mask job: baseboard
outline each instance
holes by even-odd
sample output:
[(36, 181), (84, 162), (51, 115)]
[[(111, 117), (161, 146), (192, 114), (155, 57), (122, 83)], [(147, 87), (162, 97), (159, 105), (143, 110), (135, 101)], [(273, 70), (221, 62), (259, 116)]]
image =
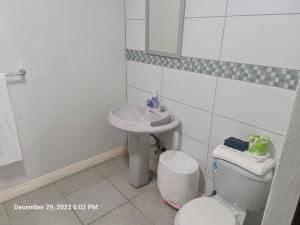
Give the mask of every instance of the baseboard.
[(49, 184), (66, 177), (101, 163), (114, 158), (122, 155), (126, 153), (127, 146), (122, 146), (117, 148), (82, 161), (71, 165), (48, 174), (34, 179), (26, 182), (5, 190), (0, 191), (0, 203), (1, 203), (19, 196), (39, 188)]

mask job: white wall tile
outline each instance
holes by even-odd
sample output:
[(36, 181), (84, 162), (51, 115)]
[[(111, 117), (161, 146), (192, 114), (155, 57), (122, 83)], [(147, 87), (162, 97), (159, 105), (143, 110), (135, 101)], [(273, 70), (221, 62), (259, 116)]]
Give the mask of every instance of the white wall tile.
[(188, 136), (200, 141), (204, 143), (208, 143), (210, 128), (210, 126), (212, 114), (196, 108), (192, 107), (173, 101), (163, 98), (163, 104), (166, 105), (167, 109), (174, 113), (179, 117), (181, 121), (182, 133), (187, 135)]
[(220, 78), (217, 85), (217, 90), (215, 104), (215, 113), (221, 115), (226, 116), (245, 123), (280, 134), (285, 134), (286, 129), (294, 100), (295, 96), (295, 92), (290, 90), (261, 85), (228, 79)]
[(170, 132), (162, 134), (159, 136), (161, 140), (163, 145), (169, 150), (180, 150), (186, 153), (195, 159), (199, 164), (202, 173), (205, 174), (206, 164), (208, 149), (208, 145), (206, 145), (193, 139), (186, 136), (176, 131), (174, 132)]
[(146, 5), (146, 0), (125, 0), (126, 15), (126, 19), (145, 19)]
[(126, 23), (126, 48), (129, 49), (133, 49), (138, 50), (145, 51), (145, 20), (127, 20)]
[(227, 11), (227, 15), (243, 15), (264, 14), (272, 14), (293, 13), (299, 13), (300, 11), (300, 1), (298, 0), (243, 0), (245, 1), (237, 0), (229, 0), (228, 5)]
[(215, 92), (216, 82), (216, 77), (206, 75), (202, 74), (172, 69), (163, 68), (163, 96), (172, 99), (200, 108), (205, 110), (212, 111)]
[(140, 89), (145, 90), (153, 94), (156, 90), (159, 91), (159, 95), (161, 93), (162, 75), (162, 67), (158, 66), (142, 63), (131, 61), (127, 61), (127, 85), (135, 87)]
[(195, 140), (185, 136), (186, 135), (182, 135), (181, 144), (181, 150), (189, 155), (195, 159), (199, 164), (202, 174), (205, 174), (207, 157), (208, 151), (208, 146)]
[(183, 47), (182, 51), (182, 55), (187, 56), (202, 58), (215, 59), (219, 59), (222, 38), (224, 19), (223, 17), (217, 17), (215, 18), (186, 18), (184, 24)]
[(265, 65), (294, 69), (300, 69), (300, 59), (299, 55), (300, 49), (300, 31), (299, 27), (300, 21), (300, 15), (274, 15), (272, 16), (254, 16), (232, 17), (227, 17), (226, 22), (223, 45), (221, 58), (222, 60), (252, 64)]
[(127, 87), (127, 103), (134, 104), (142, 106), (145, 106), (146, 104), (147, 98), (148, 100), (151, 96), (151, 94), (131, 87)]
[(284, 140), (283, 136), (279, 135), (269, 132), (241, 123), (222, 117), (223, 116), (214, 115), (212, 127), (210, 146), (215, 147), (218, 145), (223, 143), (225, 139), (232, 136), (243, 140), (247, 141), (249, 136), (253, 134), (264, 135), (270, 137), (270, 152), (275, 159), (279, 158), (282, 149), (282, 145)]
[(218, 16), (225, 16), (225, 15), (227, 0), (186, 0), (186, 7), (185, 16), (188, 17), (199, 17)]

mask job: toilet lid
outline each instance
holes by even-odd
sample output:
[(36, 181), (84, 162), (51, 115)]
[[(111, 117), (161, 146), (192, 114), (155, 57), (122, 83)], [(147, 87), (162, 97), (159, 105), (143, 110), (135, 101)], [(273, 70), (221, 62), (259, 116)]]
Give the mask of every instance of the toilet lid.
[(236, 219), (231, 210), (226, 207), (217, 201), (209, 197), (202, 197), (193, 200), (184, 205), (179, 211), (176, 217), (175, 225), (235, 225)]

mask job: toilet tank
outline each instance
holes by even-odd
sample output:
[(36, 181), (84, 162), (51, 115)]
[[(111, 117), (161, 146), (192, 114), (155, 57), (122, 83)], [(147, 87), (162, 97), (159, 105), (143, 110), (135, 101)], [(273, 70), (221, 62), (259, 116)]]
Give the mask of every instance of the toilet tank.
[(233, 164), (223, 160), (218, 159), (214, 159), (213, 164), (213, 177), (214, 187), (218, 194), (231, 203), (238, 206), (243, 209), (250, 211), (258, 211), (264, 207), (269, 193), (270, 186), (272, 179), (273, 175), (273, 171), (270, 171), (263, 176), (257, 176)]

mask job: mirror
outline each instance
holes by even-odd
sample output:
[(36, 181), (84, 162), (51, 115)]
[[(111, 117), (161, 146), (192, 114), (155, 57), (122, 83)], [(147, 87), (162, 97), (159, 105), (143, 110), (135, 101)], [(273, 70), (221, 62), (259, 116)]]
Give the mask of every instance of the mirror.
[(185, 0), (147, 0), (146, 13), (146, 53), (150, 54), (163, 56), (175, 58), (180, 58), (182, 45), (183, 27), (184, 20)]

